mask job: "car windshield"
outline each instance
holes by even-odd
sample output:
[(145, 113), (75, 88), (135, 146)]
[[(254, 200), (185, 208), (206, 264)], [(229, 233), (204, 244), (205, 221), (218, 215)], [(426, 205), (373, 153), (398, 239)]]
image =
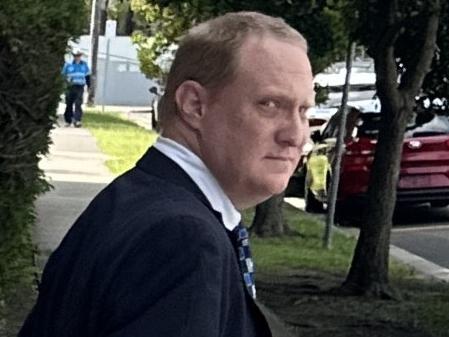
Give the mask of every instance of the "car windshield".
[(429, 114), (428, 116), (425, 115), (416, 117), (415, 122), (412, 126), (407, 128), (405, 136), (406, 138), (417, 137), (421, 137), (432, 136), (436, 135), (449, 134), (449, 121), (448, 116), (440, 115)]
[[(422, 137), (432, 136), (445, 134), (449, 134), (449, 117), (447, 116), (431, 114), (416, 115), (416, 116), (406, 129), (405, 138)], [(378, 113), (360, 113), (355, 124), (355, 128), (353, 135), (360, 137), (376, 138), (379, 131), (381, 115)]]
[[(375, 84), (351, 84), (349, 90), (351, 92), (375, 91), (376, 89)], [(339, 85), (337, 86), (328, 86), (328, 89), (330, 93), (342, 93), (343, 91), (343, 85)]]

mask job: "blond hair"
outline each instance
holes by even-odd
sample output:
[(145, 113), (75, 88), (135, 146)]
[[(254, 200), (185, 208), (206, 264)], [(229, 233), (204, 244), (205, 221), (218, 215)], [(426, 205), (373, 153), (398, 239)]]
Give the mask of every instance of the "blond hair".
[(161, 100), (159, 109), (163, 128), (177, 111), (175, 95), (177, 89), (184, 81), (193, 80), (208, 88), (213, 89), (230, 82), (234, 77), (238, 67), (238, 51), (248, 37), (253, 36), (270, 36), (298, 44), (307, 52), (307, 43), (304, 37), (280, 18), (276, 18), (255, 12), (237, 12), (226, 14), (202, 23), (190, 29), (182, 39), (167, 78), (167, 83), (165, 93)]

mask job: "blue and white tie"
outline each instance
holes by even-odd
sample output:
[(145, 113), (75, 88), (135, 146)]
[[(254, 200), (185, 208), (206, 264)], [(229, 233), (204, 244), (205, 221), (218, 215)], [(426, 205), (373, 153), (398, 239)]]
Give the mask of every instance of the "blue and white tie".
[(254, 274), (254, 266), (249, 245), (249, 239), (248, 232), (244, 226), (240, 223), (232, 232), (236, 243), (237, 255), (239, 262), (244, 284), (252, 298), (256, 300), (256, 292)]

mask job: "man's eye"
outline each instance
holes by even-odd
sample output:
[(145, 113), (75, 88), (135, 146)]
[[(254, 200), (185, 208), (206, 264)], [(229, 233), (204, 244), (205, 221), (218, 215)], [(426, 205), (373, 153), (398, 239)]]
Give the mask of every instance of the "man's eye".
[(279, 103), (273, 100), (267, 100), (262, 102), (262, 105), (267, 108), (277, 108), (279, 107)]

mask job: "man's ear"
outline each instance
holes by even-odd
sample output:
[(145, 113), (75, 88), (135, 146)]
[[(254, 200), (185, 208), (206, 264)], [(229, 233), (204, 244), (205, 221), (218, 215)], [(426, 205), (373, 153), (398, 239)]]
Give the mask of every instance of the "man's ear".
[(182, 83), (177, 89), (175, 94), (175, 98), (178, 109), (178, 113), (181, 119), (182, 119), (190, 126), (194, 129), (198, 129), (200, 120), (204, 117), (204, 106), (206, 102), (206, 89), (202, 85), (195, 81), (189, 80)]

